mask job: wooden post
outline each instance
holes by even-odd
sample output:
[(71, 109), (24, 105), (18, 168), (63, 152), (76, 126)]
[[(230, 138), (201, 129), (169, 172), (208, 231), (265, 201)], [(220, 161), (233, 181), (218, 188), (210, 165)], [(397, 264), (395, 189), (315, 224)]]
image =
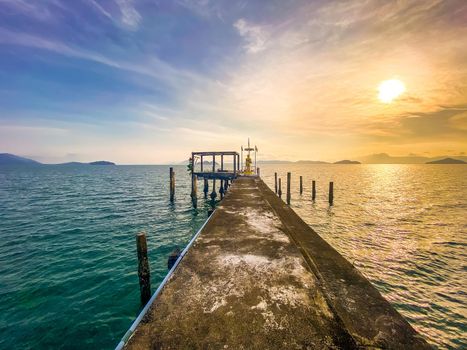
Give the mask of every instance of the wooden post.
[(194, 207), (197, 208), (197, 188), (198, 190), (197, 181), (197, 176), (195, 175), (193, 176), (192, 177), (192, 194), (191, 192), (192, 202)]
[(216, 164), (215, 159), (215, 154), (213, 154), (213, 161), (212, 168), (212, 172), (215, 172), (215, 162)]
[(168, 260), (167, 264), (168, 270), (171, 270), (175, 263), (178, 259), (181, 253), (180, 249), (179, 248), (175, 248), (171, 253), (168, 258)]
[(221, 154), (221, 169), (223, 172), (224, 168), (223, 155), (223, 154)]
[(329, 185), (329, 205), (332, 206), (333, 204), (334, 193), (333, 192), (333, 182), (330, 182)]
[(233, 158), (233, 166), (234, 176), (236, 176), (237, 169), (236, 165), (237, 165), (236, 155), (234, 153)]
[(220, 182), (220, 189), (219, 187), (220, 198), (223, 199), (224, 195), (224, 180), (221, 179)]
[(200, 172), (203, 172), (203, 155), (201, 155), (200, 158), (201, 163), (200, 164)]
[(170, 201), (172, 202), (174, 201), (175, 191), (175, 174), (173, 170), (173, 167), (170, 167), (169, 174), (170, 178), (169, 182), (170, 181), (169, 185), (170, 187)]
[(288, 205), (290, 205), (291, 195), (290, 188), (291, 190), (291, 174), (289, 171), (287, 174), (287, 195), (286, 200)]
[(314, 179), (312, 182), (312, 200), (314, 201), (316, 198), (316, 182)]
[(203, 189), (204, 195), (205, 200), (207, 198), (207, 194), (209, 190), (209, 186), (208, 179), (206, 178), (204, 178), (204, 185)]
[(146, 236), (144, 232), (137, 234), (136, 239), (137, 248), (138, 266), (138, 275), (139, 279), (140, 291), (141, 303), (144, 305), (149, 301), (151, 297), (150, 282), (150, 271), (148, 258), (147, 251), (147, 245)]
[(279, 178), (278, 181), (278, 194), (281, 199), (282, 194), (281, 185), (281, 178)]
[(277, 195), (278, 191), (278, 183), (277, 172), (274, 173), (275, 183), (275, 192)]
[(224, 193), (227, 192), (228, 188), (229, 183), (228, 185), (229, 180), (225, 180), (224, 183)]
[(257, 176), (260, 177), (260, 169), (261, 168), (257, 167)]
[(212, 182), (213, 185), (211, 194), (210, 195), (212, 201), (214, 201), (217, 196), (216, 190), (215, 185), (216, 187), (216, 179), (213, 179)]
[(303, 178), (301, 175), (299, 179), (300, 181), (299, 183), (300, 187), (300, 196), (303, 192)]

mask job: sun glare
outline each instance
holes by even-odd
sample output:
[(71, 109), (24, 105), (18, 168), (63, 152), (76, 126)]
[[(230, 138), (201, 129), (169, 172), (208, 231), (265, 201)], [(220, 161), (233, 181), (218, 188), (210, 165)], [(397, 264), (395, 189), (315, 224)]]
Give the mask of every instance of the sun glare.
[(379, 100), (384, 103), (390, 103), (399, 96), (406, 91), (405, 84), (401, 81), (396, 79), (392, 79), (390, 80), (386, 80), (381, 82), (378, 88), (379, 93), (378, 96)]

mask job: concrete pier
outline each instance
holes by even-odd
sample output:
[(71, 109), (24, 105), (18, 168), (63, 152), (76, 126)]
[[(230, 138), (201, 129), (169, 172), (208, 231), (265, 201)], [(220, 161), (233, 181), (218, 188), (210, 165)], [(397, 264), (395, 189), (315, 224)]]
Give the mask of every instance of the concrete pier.
[(354, 267), (322, 239), (257, 177), (241, 177), (234, 181), (228, 192), (153, 303), (125, 345), (125, 349), (354, 349), (358, 348), (429, 349), (429, 345)]

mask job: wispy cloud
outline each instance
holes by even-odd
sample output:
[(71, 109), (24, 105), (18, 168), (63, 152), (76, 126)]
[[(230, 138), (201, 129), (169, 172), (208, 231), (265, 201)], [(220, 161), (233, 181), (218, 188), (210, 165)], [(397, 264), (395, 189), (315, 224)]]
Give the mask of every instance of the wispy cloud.
[(114, 61), (102, 55), (94, 53), (90, 51), (71, 47), (67, 44), (38, 36), (20, 32), (15, 32), (4, 28), (0, 28), (0, 44), (4, 44), (16, 46), (21, 46), (51, 51), (61, 55), (79, 58), (92, 61), (120, 69), (120, 65)]
[(267, 35), (266, 31), (262, 27), (258, 25), (253, 25), (249, 23), (244, 19), (238, 19), (234, 24), (234, 26), (240, 35), (244, 38), (246, 42), (245, 47), (246, 51), (250, 53), (256, 53), (262, 51), (266, 49)]
[(94, 8), (98, 10), (99, 13), (110, 19), (113, 19), (112, 15), (105, 9), (95, 0), (87, 0)]
[(215, 5), (209, 0), (175, 0), (176, 3), (181, 6), (186, 8), (203, 17), (207, 17), (215, 13), (215, 9), (214, 11)]
[(139, 27), (142, 17), (139, 12), (135, 8), (133, 0), (116, 0), (116, 4), (117, 3), (121, 12), (121, 19), (122, 23), (130, 29), (135, 30)]

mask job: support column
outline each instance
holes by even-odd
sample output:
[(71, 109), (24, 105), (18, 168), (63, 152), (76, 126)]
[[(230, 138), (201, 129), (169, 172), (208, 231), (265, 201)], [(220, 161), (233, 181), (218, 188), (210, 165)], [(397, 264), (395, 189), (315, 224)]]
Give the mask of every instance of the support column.
[(191, 194), (192, 202), (194, 207), (197, 208), (197, 192), (198, 188), (197, 183), (197, 177), (198, 176), (194, 175), (192, 177), (192, 190)]
[(217, 196), (216, 189), (216, 181), (214, 178), (212, 181), (212, 191), (210, 195), (212, 201), (214, 201)]
[(204, 187), (203, 185), (204, 198), (207, 199), (207, 195), (209, 190), (209, 186), (208, 179), (204, 178)]
[(220, 180), (220, 188), (219, 186), (220, 199), (223, 199), (224, 195), (224, 180)]

